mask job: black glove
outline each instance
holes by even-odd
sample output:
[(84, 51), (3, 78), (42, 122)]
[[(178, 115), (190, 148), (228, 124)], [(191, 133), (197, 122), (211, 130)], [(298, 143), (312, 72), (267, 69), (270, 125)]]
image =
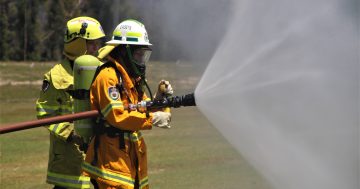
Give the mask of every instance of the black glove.
[(77, 133), (72, 132), (69, 136), (67, 140), (69, 142), (75, 143), (76, 144), (80, 146), (81, 148), (84, 144), (84, 142), (81, 136), (76, 134)]

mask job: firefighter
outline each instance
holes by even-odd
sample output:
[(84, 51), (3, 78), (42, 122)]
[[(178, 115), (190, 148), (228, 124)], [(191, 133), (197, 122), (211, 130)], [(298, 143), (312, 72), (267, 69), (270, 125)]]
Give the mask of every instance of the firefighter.
[[(168, 127), (170, 122), (171, 113), (162, 111), (151, 112), (138, 109), (126, 109), (131, 104), (137, 104), (142, 101), (149, 99), (145, 93), (146, 84), (145, 73), (145, 64), (149, 59), (151, 52), (148, 36), (143, 24), (135, 20), (125, 20), (118, 25), (114, 30), (112, 40), (108, 41), (106, 46), (99, 50), (99, 58), (108, 60), (102, 66), (90, 89), (90, 99), (92, 109), (98, 110), (102, 115), (98, 122), (94, 137), (90, 144), (82, 167), (85, 175), (89, 175), (98, 182), (99, 188), (104, 189), (116, 188), (125, 189), (144, 189), (149, 188), (147, 172), (147, 151), (145, 142), (140, 130), (146, 130), (150, 129), (154, 126)], [(167, 95), (173, 92), (171, 86), (168, 82), (164, 91)]]
[[(96, 55), (101, 44), (102, 39), (105, 35), (100, 23), (95, 19), (88, 17), (78, 17), (68, 21), (66, 27), (64, 38), (64, 47), (63, 52), (65, 59), (60, 63), (54, 66), (50, 71), (45, 74), (40, 95), (36, 102), (37, 115), (38, 119), (72, 113), (73, 109), (72, 86), (73, 88), (73, 65), (74, 59), (81, 55), (88, 54)], [(73, 123), (67, 122), (46, 126), (50, 132), (50, 144), (47, 177), (46, 182), (54, 185), (54, 189), (73, 188), (90, 188), (90, 177), (81, 176), (81, 164), (84, 160), (84, 153), (80, 149), (82, 145), (82, 138), (74, 132), (74, 127)]]

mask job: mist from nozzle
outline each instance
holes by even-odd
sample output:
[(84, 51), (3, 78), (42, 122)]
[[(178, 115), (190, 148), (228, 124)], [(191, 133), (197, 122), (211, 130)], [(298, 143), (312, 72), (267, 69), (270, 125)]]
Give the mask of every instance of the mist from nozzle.
[(195, 92), (196, 102), (201, 111), (246, 159), (254, 165), (276, 189), (356, 189), (360, 188), (359, 180), (360, 176), (359, 121), (359, 23), (358, 0), (322, 0), (316, 1), (306, 0), (302, 1), (292, 0), (285, 1), (277, 0), (270, 1), (260, 0), (242, 0), (235, 3), (234, 19), (227, 29), (228, 33), (209, 64)]
[[(145, 26), (151, 23), (153, 30), (148, 30), (150, 41), (159, 36), (162, 42), (154, 45), (154, 58), (164, 54), (179, 58), (178, 62), (189, 61), (198, 64), (209, 59), (211, 60), (195, 92), (196, 104), (211, 122), (252, 165), (269, 180), (275, 189), (336, 189), (340, 188), (359, 189), (359, 109), (358, 44), (359, 4), (357, 0), (319, 0), (315, 1), (277, 0), (270, 1), (262, 0), (209, 0), (175, 1), (158, 0), (160, 1), (140, 1), (143, 8)], [(181, 50), (175, 50), (171, 47), (181, 47)]]

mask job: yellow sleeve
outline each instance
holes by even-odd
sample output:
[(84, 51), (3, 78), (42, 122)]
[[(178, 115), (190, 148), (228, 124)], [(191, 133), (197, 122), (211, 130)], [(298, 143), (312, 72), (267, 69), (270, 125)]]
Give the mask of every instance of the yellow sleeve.
[[(46, 74), (44, 79), (42, 89), (40, 93), (39, 97), (36, 102), (36, 106), (37, 118), (40, 119), (48, 117), (57, 116), (72, 113), (71, 103), (69, 103), (70, 99), (66, 99), (71, 97), (63, 90), (59, 90), (55, 89), (50, 80)], [(51, 133), (63, 140), (67, 140), (68, 137), (73, 130), (73, 124), (69, 122), (62, 122), (64, 123), (59, 123), (46, 126)]]

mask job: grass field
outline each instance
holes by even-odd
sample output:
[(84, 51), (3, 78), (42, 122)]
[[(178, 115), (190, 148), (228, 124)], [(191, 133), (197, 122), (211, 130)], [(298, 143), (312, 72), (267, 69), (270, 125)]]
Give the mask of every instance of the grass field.
[[(172, 116), (172, 129), (155, 129), (143, 132), (148, 146), (149, 158), (149, 176), (151, 188), (160, 189), (200, 189), (204, 188), (229, 189), (270, 189), (270, 187), (248, 163), (241, 157), (195, 107), (173, 109)], [(45, 183), (49, 142), (48, 130), (42, 128), (28, 130), (5, 134), (0, 136), (0, 189), (49, 189), (53, 187)], [(16, 122), (35, 119), (35, 101), (41, 86), (42, 75), (55, 64), (53, 63), (25, 63), (4, 62), (0, 64), (0, 124)], [(203, 68), (194, 65), (183, 63), (179, 64), (152, 62), (148, 67), (148, 77), (149, 83), (153, 90), (159, 80), (163, 78), (170, 80), (177, 95), (181, 95), (194, 91), (196, 85), (200, 78)]]

